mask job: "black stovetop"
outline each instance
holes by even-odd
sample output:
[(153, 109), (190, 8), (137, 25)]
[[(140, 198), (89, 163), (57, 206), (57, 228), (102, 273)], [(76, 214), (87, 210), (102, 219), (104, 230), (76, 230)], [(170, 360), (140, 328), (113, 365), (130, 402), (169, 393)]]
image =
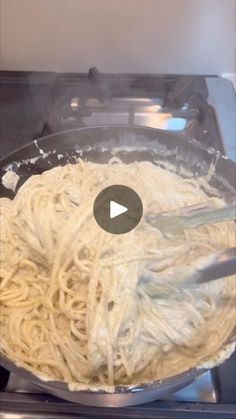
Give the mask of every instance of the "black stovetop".
[[(209, 101), (206, 79), (200, 76), (150, 75), (119, 74), (115, 75), (108, 74), (102, 75), (94, 68), (87, 74), (63, 74), (39, 72), (0, 72), (0, 134), (1, 138), (0, 155), (4, 156), (35, 139), (48, 134), (72, 128), (89, 125), (122, 124), (150, 126), (177, 132), (185, 137), (196, 138), (204, 144), (224, 152), (224, 140), (220, 133), (216, 109)], [(112, 418), (198, 418), (207, 419), (211, 417), (224, 419), (236, 417), (236, 358), (235, 354), (219, 368), (214, 369), (210, 377), (212, 387), (209, 393), (214, 392), (215, 400), (204, 398), (200, 393), (199, 398), (186, 398), (183, 392), (169, 400), (159, 401), (140, 406), (121, 408), (95, 408), (72, 404), (38, 392), (28, 391), (23, 393), (13, 390), (9, 384), (9, 373), (0, 367), (0, 402), (2, 413), (0, 417), (5, 419), (16, 416), (6, 416), (8, 412), (24, 414), (24, 418), (38, 417), (57, 418), (88, 417), (97, 418), (101, 417)]]
[(88, 74), (62, 74), (42, 72), (12, 72), (4, 71), (0, 72), (0, 109), (1, 131), (2, 140), (0, 150), (1, 157), (41, 136), (56, 132), (81, 126), (115, 124), (144, 125), (176, 131), (185, 136), (196, 138), (207, 146), (212, 146), (223, 152), (223, 145), (216, 120), (214, 108), (207, 103), (208, 92), (204, 77), (198, 76), (181, 76), (131, 75), (127, 74), (117, 75), (102, 75), (93, 67)]

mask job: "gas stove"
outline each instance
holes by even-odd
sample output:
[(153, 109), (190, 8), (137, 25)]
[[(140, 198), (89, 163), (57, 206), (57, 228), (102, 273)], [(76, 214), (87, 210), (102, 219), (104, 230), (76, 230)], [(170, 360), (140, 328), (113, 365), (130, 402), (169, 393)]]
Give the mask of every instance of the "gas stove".
[(88, 74), (62, 74), (42, 72), (0, 72), (0, 112), (2, 140), (0, 152), (3, 156), (41, 136), (82, 126), (101, 125), (116, 125), (120, 124), (131, 125), (147, 126), (176, 132), (183, 136), (197, 139), (207, 146), (215, 148), (225, 153), (231, 158), (235, 159), (235, 94), (233, 86), (230, 82), (219, 77), (207, 76), (144, 75), (124, 74), (100, 74), (96, 68), (91, 68)]
[[(0, 100), (1, 140), (0, 153), (2, 157), (42, 136), (82, 126), (123, 124), (145, 126), (176, 132), (186, 138), (195, 138), (206, 146), (215, 148), (234, 160), (236, 156), (235, 131), (235, 93), (232, 83), (219, 77), (209, 76), (130, 74), (100, 74), (96, 68), (91, 68), (87, 74), (65, 74), (38, 72), (0, 72)], [(108, 418), (183, 418), (207, 418), (211, 416), (224, 419), (236, 417), (236, 358), (235, 354), (221, 366), (202, 375), (192, 384), (162, 400), (140, 406), (120, 408), (95, 408), (73, 404), (44, 393), (36, 387), (0, 367), (0, 403), (1, 409), (0, 418), (71, 418), (75, 417)]]

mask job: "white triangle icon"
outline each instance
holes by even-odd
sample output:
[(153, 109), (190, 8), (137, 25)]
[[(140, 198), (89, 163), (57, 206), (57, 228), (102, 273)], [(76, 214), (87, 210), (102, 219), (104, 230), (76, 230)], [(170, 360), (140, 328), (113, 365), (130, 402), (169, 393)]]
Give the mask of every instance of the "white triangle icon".
[(121, 205), (114, 201), (110, 201), (110, 217), (111, 219), (116, 217), (128, 211), (128, 207), (127, 209), (126, 207)]

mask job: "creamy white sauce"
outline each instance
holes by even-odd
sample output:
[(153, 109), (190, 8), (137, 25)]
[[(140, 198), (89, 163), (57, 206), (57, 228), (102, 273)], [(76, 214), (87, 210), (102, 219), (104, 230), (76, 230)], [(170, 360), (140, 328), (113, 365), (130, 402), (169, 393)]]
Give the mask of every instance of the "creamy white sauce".
[(15, 172), (11, 171), (7, 171), (3, 176), (1, 180), (4, 187), (15, 192), (16, 188), (17, 185), (20, 178)]

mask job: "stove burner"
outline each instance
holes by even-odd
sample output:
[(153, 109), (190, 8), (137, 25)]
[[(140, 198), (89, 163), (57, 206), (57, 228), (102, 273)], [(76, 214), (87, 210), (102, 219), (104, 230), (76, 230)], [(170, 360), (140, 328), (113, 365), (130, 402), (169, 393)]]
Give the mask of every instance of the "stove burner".
[(126, 75), (101, 75), (96, 68), (91, 68), (86, 79), (78, 75), (67, 75), (58, 77), (52, 106), (48, 116), (47, 130), (43, 130), (42, 134), (52, 133), (83, 126), (110, 125), (115, 125), (119, 124), (144, 126), (177, 132), (183, 136), (196, 138), (208, 146), (212, 145), (212, 134), (217, 148), (222, 150), (222, 145), (213, 109), (207, 103), (208, 94), (206, 84), (203, 77), (191, 76), (158, 76), (142, 75), (138, 76)]

